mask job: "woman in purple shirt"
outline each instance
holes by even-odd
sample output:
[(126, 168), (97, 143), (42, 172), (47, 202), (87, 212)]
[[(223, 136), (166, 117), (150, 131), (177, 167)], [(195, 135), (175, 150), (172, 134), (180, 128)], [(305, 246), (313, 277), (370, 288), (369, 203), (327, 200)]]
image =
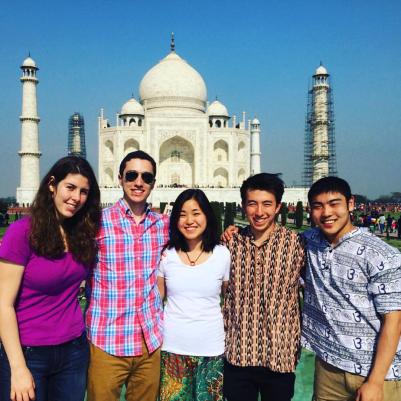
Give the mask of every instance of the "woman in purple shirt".
[(27, 401), (34, 398), (38, 401), (82, 401), (85, 394), (87, 365), (89, 354), (83, 319), (77, 297), (81, 283), (87, 276), (96, 256), (95, 237), (100, 224), (100, 192), (92, 169), (87, 161), (78, 157), (70, 156), (59, 159), (43, 179), (31, 208), (30, 216), (13, 223), (6, 232), (0, 250), (0, 400)]

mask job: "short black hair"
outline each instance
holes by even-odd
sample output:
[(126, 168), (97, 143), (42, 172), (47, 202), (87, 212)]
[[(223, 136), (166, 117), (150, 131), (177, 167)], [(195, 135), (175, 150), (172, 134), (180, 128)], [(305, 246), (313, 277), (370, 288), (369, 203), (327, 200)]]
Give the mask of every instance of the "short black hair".
[(320, 179), (313, 183), (309, 190), (308, 195), (308, 201), (310, 205), (314, 198), (318, 195), (325, 193), (332, 193), (336, 192), (341, 194), (345, 197), (347, 202), (351, 199), (352, 195), (350, 186), (347, 181), (341, 178), (333, 176), (327, 176), (329, 177), (324, 177)]
[(121, 178), (122, 176), (127, 162), (133, 159), (140, 159), (149, 161), (152, 165), (153, 171), (154, 176), (156, 176), (156, 163), (154, 159), (147, 153), (141, 150), (137, 150), (129, 153), (124, 157), (120, 164), (119, 169), (119, 174)]
[(178, 229), (178, 222), (182, 208), (185, 202), (192, 199), (198, 203), (200, 208), (206, 217), (206, 228), (202, 235), (202, 250), (210, 253), (219, 242), (217, 226), (217, 220), (209, 201), (204, 192), (199, 189), (187, 189), (178, 195), (171, 212), (170, 218), (169, 239), (167, 246), (169, 249), (173, 248), (187, 252), (189, 249), (187, 242), (185, 238)]
[(284, 191), (284, 183), (279, 176), (279, 174), (265, 173), (258, 173), (260, 174), (253, 175), (247, 178), (242, 184), (240, 190), (242, 202), (245, 203), (248, 190), (263, 190), (272, 193), (275, 197), (277, 204), (281, 203), (282, 198)]

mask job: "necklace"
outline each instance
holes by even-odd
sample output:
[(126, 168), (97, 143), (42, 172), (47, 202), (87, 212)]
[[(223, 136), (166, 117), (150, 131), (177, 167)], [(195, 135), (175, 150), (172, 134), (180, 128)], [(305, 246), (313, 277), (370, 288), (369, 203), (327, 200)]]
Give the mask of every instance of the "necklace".
[(190, 266), (195, 266), (196, 262), (198, 261), (200, 257), (203, 253), (204, 251), (202, 250), (197, 257), (193, 260), (192, 261), (188, 253), (188, 252), (185, 251), (185, 253), (190, 264)]

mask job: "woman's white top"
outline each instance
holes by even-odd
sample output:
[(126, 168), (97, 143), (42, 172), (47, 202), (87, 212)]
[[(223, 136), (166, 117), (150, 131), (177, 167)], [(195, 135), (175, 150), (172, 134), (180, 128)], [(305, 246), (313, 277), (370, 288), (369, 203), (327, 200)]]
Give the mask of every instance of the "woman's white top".
[(164, 277), (167, 291), (167, 301), (164, 311), (164, 337), (161, 350), (181, 355), (204, 356), (217, 356), (224, 353), (224, 342), (225, 338), (222, 313), (220, 305), (220, 298), (222, 283), (229, 280), (230, 260), (230, 253), (225, 246), (217, 245), (208, 259), (203, 263), (193, 266), (186, 265), (181, 260), (175, 249), (166, 250), (160, 264), (158, 276)]

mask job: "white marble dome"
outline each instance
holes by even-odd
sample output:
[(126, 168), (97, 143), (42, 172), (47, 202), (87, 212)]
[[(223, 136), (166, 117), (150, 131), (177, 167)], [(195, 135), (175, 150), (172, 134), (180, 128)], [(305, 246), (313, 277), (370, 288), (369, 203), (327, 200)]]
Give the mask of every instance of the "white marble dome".
[(216, 100), (209, 105), (207, 111), (209, 115), (210, 116), (229, 117), (228, 111), (227, 109), (220, 101)]
[(23, 61), (22, 66), (23, 67), (32, 67), (36, 68), (36, 64), (34, 60), (30, 57), (28, 57)]
[(139, 90), (141, 103), (146, 105), (147, 109), (166, 107), (177, 107), (192, 108), (204, 111), (207, 97), (207, 91), (205, 83), (200, 74), (176, 53), (173, 51), (163, 59), (146, 73), (140, 84)]
[(256, 117), (252, 120), (251, 124), (254, 125), (260, 125), (260, 123), (259, 119), (256, 118)]
[(142, 105), (134, 98), (133, 97), (127, 101), (122, 107), (121, 110), (120, 115), (144, 115), (144, 109)]
[(328, 75), (328, 72), (326, 68), (322, 65), (321, 65), (316, 69), (315, 74), (316, 75)]

